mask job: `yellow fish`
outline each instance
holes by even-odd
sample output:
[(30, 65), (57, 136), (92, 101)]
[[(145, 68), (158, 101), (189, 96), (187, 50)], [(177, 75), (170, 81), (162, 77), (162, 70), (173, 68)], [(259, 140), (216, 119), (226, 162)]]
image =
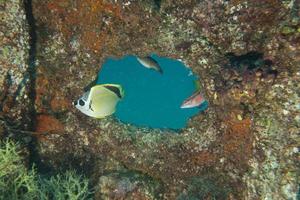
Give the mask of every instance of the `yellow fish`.
[(103, 118), (107, 116), (112, 115), (115, 111), (117, 103), (124, 97), (124, 92), (121, 86), (117, 84), (99, 84), (101, 85), (96, 85), (90, 88), (90, 90), (86, 92), (77, 100), (73, 102), (73, 105), (79, 110), (86, 115), (96, 118)]

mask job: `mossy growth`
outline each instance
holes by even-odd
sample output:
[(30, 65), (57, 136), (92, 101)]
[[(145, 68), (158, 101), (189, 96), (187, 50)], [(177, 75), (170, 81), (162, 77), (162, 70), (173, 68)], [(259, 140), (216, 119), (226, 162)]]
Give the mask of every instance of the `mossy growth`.
[(101, 176), (99, 180), (98, 189), (95, 195), (95, 199), (136, 199), (136, 195), (140, 197), (139, 199), (161, 199), (162, 193), (164, 192), (161, 183), (157, 180), (153, 179), (148, 176), (135, 171), (121, 170), (123, 171), (109, 173), (106, 175)]
[(286, 35), (291, 34), (295, 32), (295, 29), (291, 27), (287, 26), (284, 26), (281, 31), (282, 34)]
[(41, 200), (48, 199), (64, 200), (69, 199), (75, 200), (78, 199), (90, 199), (92, 194), (88, 186), (88, 180), (85, 178), (78, 175), (73, 171), (69, 171), (62, 175), (57, 175), (49, 177), (38, 174), (36, 169), (33, 167), (29, 170), (24, 164), (24, 159), (20, 155), (20, 146), (14, 142), (8, 141), (0, 142), (0, 199), (8, 199), (12, 200), (19, 199), (28, 199), (32, 200), (37, 199)]
[(213, 181), (206, 177), (193, 177), (189, 182), (187, 189), (180, 194), (177, 198), (177, 200), (196, 200), (213, 199), (224, 200), (228, 198), (228, 195), (230, 191), (230, 189), (223, 186), (221, 186), (213, 182)]

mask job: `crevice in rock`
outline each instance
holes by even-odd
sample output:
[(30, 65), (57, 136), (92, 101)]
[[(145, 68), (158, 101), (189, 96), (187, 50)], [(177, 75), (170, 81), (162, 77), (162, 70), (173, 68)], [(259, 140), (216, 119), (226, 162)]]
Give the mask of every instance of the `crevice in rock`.
[(242, 55), (236, 55), (233, 53), (227, 53), (226, 56), (228, 59), (232, 67), (244, 71), (242, 70), (252, 69), (256, 68), (264, 64), (265, 62), (263, 58), (263, 53), (254, 51), (252, 51)]
[(278, 75), (278, 71), (274, 65), (273, 61), (269, 59), (265, 59), (263, 53), (255, 51), (251, 51), (247, 53), (242, 55), (235, 55), (235, 54), (231, 52), (226, 54), (225, 56), (226, 56), (229, 62), (229, 65), (227, 65), (227, 68), (230, 68), (244, 74), (244, 76), (246, 71), (250, 72), (254, 71), (261, 71), (264, 75), (265, 76), (269, 75), (274, 76), (275, 79)]
[(11, 77), (9, 73), (7, 73), (6, 76), (4, 84), (2, 86), (3, 89), (1, 94), (0, 95), (0, 112), (3, 112), (3, 108), (5, 100), (7, 99), (8, 93), (8, 89), (11, 84), (12, 80), (11, 81)]
[(161, 0), (154, 0), (154, 3), (158, 10), (160, 10), (161, 6)]
[(24, 3), (25, 12), (27, 21), (29, 26), (29, 33), (30, 39), (29, 43), (30, 47), (29, 52), (29, 64), (32, 71), (30, 71), (35, 73), (35, 62), (36, 46), (37, 38), (35, 20), (33, 15), (32, 6), (32, 1), (30, 0), (25, 0)]
[[(35, 88), (36, 80), (36, 66), (35, 62), (36, 56), (36, 48), (37, 36), (36, 29), (35, 20), (32, 9), (32, 1), (30, 0), (24, 0), (24, 5), (25, 13), (29, 29), (29, 53), (28, 62), (29, 68), (28, 66), (29, 82), (29, 97), (31, 102), (30, 105), (30, 109), (29, 107), (30, 112), (29, 114), (31, 120), (29, 126), (30, 131), (35, 131), (36, 123), (36, 115), (35, 104), (36, 92)], [(29, 161), (30, 163), (34, 163), (32, 162), (38, 163), (39, 158), (38, 155), (36, 148), (36, 142), (37, 144), (36, 138), (32, 137), (32, 140), (29, 145), (30, 154)]]

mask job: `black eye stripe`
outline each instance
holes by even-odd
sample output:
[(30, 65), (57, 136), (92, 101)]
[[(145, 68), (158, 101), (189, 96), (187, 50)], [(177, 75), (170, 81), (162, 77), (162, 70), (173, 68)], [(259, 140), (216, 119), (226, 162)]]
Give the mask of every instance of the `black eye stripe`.
[(74, 101), (73, 104), (75, 107), (78, 103), (78, 101)]
[(81, 98), (79, 101), (79, 105), (82, 106), (86, 105), (85, 104), (85, 103)]

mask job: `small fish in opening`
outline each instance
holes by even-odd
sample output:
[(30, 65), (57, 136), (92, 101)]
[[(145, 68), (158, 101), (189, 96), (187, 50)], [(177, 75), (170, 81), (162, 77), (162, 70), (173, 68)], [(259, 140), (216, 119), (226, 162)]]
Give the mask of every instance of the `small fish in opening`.
[[(132, 124), (138, 126), (145, 126), (153, 128), (162, 128), (179, 129), (185, 127), (189, 118), (198, 113), (207, 109), (208, 103), (201, 94), (201, 85), (197, 76), (193, 74), (191, 70), (180, 61), (153, 55), (143, 58), (139, 58), (129, 55), (119, 60), (107, 59), (94, 81), (93, 81), (85, 87), (83, 96), (72, 104), (83, 113), (89, 116), (97, 118), (102, 118), (113, 114), (120, 122)], [(164, 74), (159, 75), (155, 72), (150, 72), (149, 68)], [(127, 91), (125, 99), (123, 89)], [(197, 93), (190, 97), (188, 96), (193, 92)]]
[(156, 60), (149, 56), (145, 56), (147, 57), (137, 57), (137, 59), (141, 65), (142, 64), (145, 67), (149, 69), (152, 69), (159, 72), (161, 74), (163, 74), (163, 71), (159, 64)]
[(196, 90), (196, 92), (186, 99), (184, 100), (180, 107), (181, 108), (189, 108), (200, 107), (205, 101), (205, 99), (200, 91), (201, 89), (201, 85), (199, 81), (200, 80), (195, 80), (194, 83)]
[(205, 100), (200, 91), (199, 90), (185, 100), (183, 102), (180, 107), (181, 108), (192, 108), (197, 107), (204, 103), (205, 101)]

